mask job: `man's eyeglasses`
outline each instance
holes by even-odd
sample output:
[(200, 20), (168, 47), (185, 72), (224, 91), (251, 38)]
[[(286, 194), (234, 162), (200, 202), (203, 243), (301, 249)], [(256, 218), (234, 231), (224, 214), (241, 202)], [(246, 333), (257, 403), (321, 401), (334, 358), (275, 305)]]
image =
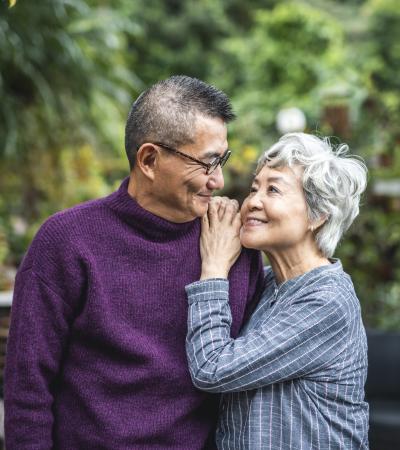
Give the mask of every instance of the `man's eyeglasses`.
[(214, 172), (219, 165), (223, 167), (231, 154), (231, 150), (227, 150), (222, 156), (215, 156), (210, 163), (206, 163), (173, 148), (162, 143), (154, 142), (153, 145), (156, 145), (168, 151), (175, 153), (184, 157), (202, 166), (206, 169), (206, 174), (208, 175)]

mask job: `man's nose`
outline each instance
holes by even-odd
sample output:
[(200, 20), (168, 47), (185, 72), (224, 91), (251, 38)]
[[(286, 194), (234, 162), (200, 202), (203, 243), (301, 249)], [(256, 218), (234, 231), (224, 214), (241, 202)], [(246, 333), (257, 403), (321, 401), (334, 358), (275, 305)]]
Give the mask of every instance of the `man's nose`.
[(208, 179), (207, 186), (210, 190), (218, 190), (223, 188), (224, 186), (224, 179), (222, 169), (220, 165), (218, 165), (216, 169), (210, 174)]

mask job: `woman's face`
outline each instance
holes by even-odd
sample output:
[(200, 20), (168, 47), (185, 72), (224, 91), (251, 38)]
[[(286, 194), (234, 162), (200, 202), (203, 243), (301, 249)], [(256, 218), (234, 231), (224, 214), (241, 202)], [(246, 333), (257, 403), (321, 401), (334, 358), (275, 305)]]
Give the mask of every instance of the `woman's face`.
[(255, 178), (252, 184), (250, 193), (242, 205), (241, 214), (243, 226), (241, 232), (241, 241), (243, 246), (268, 252), (285, 252), (303, 244), (310, 233), (310, 223), (308, 218), (306, 202), (301, 182), (302, 170), (300, 166), (272, 168), (265, 165)]

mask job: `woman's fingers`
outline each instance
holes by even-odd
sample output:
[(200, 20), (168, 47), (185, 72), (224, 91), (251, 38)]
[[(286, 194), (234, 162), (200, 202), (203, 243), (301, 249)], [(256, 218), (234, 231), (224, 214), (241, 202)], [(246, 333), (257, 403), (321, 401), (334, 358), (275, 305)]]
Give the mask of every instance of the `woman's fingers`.
[(227, 199), (225, 206), (224, 215), (221, 220), (227, 225), (231, 225), (238, 211), (239, 207), (238, 202), (234, 200)]
[(218, 214), (220, 200), (220, 197), (215, 198), (217, 199), (212, 198), (208, 206), (208, 212), (207, 212), (209, 228), (214, 228), (219, 219)]
[(208, 213), (209, 225), (211, 228), (216, 226), (218, 221), (219, 222), (230, 225), (233, 221), (239, 209), (239, 203), (235, 200), (230, 199), (227, 197), (221, 197), (217, 196), (212, 198), (209, 204)]
[(218, 217), (221, 222), (224, 218), (225, 214), (229, 199), (226, 197), (220, 197), (220, 199), (218, 211)]
[(242, 224), (240, 212), (237, 212), (234, 216), (232, 222), (232, 224), (237, 231), (238, 235), (239, 234)]
[(208, 231), (210, 226), (209, 221), (208, 214), (206, 214), (202, 217), (201, 224), (201, 228), (202, 232), (206, 232)]
[(230, 223), (233, 223), (238, 213), (239, 209), (239, 204), (237, 200), (233, 199), (231, 200), (230, 201)]

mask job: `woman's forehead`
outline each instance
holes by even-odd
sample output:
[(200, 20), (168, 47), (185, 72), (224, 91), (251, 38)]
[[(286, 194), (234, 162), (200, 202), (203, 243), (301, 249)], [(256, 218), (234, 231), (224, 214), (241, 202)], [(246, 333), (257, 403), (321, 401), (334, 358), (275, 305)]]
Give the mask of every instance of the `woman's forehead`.
[(254, 178), (254, 182), (259, 183), (265, 181), (270, 181), (281, 182), (285, 184), (296, 185), (301, 181), (303, 173), (303, 168), (299, 165), (286, 166), (272, 167), (265, 165), (258, 173)]

